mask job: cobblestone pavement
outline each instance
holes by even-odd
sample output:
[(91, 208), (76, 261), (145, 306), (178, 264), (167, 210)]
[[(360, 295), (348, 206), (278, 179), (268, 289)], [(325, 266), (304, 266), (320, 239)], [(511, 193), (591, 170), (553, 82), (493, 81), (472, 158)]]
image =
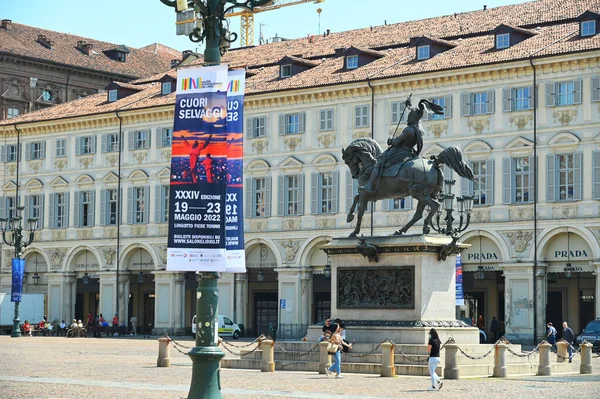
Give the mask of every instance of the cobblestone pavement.
[[(121, 398), (133, 399), (186, 398), (191, 379), (191, 362), (188, 357), (171, 349), (171, 368), (156, 368), (158, 345), (157, 339), (121, 338), (92, 338), (70, 339), (55, 337), (28, 337), (17, 339), (0, 335), (0, 399), (22, 398), (33, 399), (83, 398), (90, 399)], [(343, 381), (308, 372), (285, 372), (265, 373), (255, 370), (240, 370), (222, 369), (221, 376), (223, 397), (227, 399), (274, 398), (331, 399), (379, 399), (442, 396), (446, 398), (531, 398), (550, 397), (573, 398), (598, 398), (600, 390), (600, 358), (594, 353), (593, 365), (595, 374), (586, 376), (578, 375), (579, 355), (574, 359), (573, 368), (577, 373), (547, 377), (525, 376), (502, 379), (488, 378), (470, 378), (446, 381), (441, 392), (427, 392), (429, 377), (410, 377), (382, 378), (376, 375), (346, 374)], [(193, 346), (192, 341), (188, 338), (183, 344)]]

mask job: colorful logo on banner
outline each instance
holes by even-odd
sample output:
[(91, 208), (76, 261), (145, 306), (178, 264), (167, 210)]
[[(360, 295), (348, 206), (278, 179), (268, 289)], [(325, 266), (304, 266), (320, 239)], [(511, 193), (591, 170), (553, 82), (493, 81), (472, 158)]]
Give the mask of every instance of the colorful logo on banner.
[(246, 273), (245, 258), (243, 216), (243, 145), (244, 119), (243, 115), (245, 80), (245, 71), (241, 70), (229, 71), (229, 80), (227, 94), (227, 129), (228, 135), (227, 144), (227, 165), (226, 210), (226, 271), (236, 273)]
[(194, 68), (178, 70), (178, 80), (172, 145), (168, 247), (167, 254), (167, 269), (175, 271), (226, 271), (226, 191), (228, 176), (227, 166), (228, 148), (227, 115), (227, 92), (228, 76), (227, 65), (214, 67)]
[(456, 283), (456, 306), (464, 306), (464, 301), (463, 282), (462, 263), (460, 254), (458, 254), (456, 258), (456, 279), (455, 277)]
[(23, 276), (24, 278), (25, 260), (23, 259), (16, 259), (12, 258), (12, 279), (11, 302), (21, 302), (22, 298)]

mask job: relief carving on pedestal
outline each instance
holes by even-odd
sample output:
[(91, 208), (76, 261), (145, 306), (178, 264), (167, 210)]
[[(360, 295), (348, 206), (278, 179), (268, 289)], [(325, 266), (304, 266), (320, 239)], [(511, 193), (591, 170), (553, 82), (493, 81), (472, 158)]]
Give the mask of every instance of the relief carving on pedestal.
[(294, 260), (299, 249), (300, 245), (300, 241), (287, 240), (285, 241), (279, 241), (278, 244), (282, 247), (285, 257), (285, 259), (289, 262)]
[(362, 267), (356, 268), (337, 268), (338, 308), (355, 309), (361, 308), (366, 309), (377, 309), (381, 308), (392, 309), (414, 309), (414, 267), (410, 266), (405, 267), (383, 268)]
[(46, 251), (51, 261), (50, 269), (55, 270), (61, 269), (63, 261), (65, 257), (67, 252), (67, 248), (55, 248)]
[(573, 219), (578, 217), (578, 209), (576, 205), (557, 205), (552, 207), (553, 213), (553, 219)]
[(504, 233), (504, 234), (509, 240), (514, 249), (515, 253), (521, 253), (526, 251), (529, 246), (531, 241), (533, 237), (533, 232), (527, 231), (517, 230), (519, 231)]

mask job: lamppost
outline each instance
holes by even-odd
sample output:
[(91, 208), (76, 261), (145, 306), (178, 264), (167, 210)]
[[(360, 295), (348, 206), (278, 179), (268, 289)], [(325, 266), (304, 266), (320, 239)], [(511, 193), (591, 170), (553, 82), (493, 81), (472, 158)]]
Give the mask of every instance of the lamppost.
[[(22, 218), (23, 220), (22, 212), (26, 209), (22, 206), (17, 206), (16, 209), (15, 216), (9, 219), (5, 218), (0, 218), (0, 228), (2, 232), (2, 238), (5, 244), (15, 248), (15, 258), (13, 259), (21, 260), (23, 250), (33, 242), (35, 230), (37, 222), (37, 218), (31, 218), (27, 219), (29, 234), (28, 240), (24, 240)], [(20, 300), (15, 302), (13, 326), (11, 337), (21, 337), (19, 311)]]
[[(224, 357), (224, 353), (217, 347), (218, 315), (218, 273), (201, 273), (197, 291), (196, 323), (197, 327), (195, 346), (188, 354), (193, 362), (193, 374), (188, 399), (221, 399), (219, 372), (220, 360)], [(176, 12), (181, 12), (193, 7), (195, 15), (202, 23), (201, 27), (196, 27), (189, 36), (190, 40), (195, 43), (205, 42), (204, 61), (205, 65), (218, 65), (221, 61), (221, 57), (227, 50), (232, 42), (236, 40), (237, 34), (230, 32), (224, 25), (226, 13), (235, 8), (242, 8), (251, 11), (256, 7), (265, 5), (272, 0), (248, 0), (241, 2), (229, 0), (159, 0), (165, 5), (175, 8)]]
[[(459, 223), (458, 227), (454, 227), (454, 219), (453, 214), (455, 210), (453, 207), (455, 196), (451, 190), (456, 182), (455, 180), (445, 180), (444, 192), (437, 197), (441, 200), (441, 205), (436, 213), (435, 220), (435, 224), (432, 218), (431, 227), (437, 232), (452, 237), (452, 243), (442, 246), (439, 256), (441, 260), (445, 260), (448, 255), (456, 248), (460, 233), (464, 232), (469, 226), (472, 211), (474, 196), (464, 196), (456, 198), (459, 217)], [(444, 209), (447, 215), (443, 220), (447, 223), (440, 223)]]

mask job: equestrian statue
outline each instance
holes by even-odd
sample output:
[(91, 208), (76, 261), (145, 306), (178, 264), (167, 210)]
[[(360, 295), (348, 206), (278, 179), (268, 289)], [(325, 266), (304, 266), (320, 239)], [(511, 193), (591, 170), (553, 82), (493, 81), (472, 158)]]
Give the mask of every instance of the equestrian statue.
[(418, 203), (414, 216), (405, 226), (395, 232), (394, 235), (402, 235), (421, 218), (427, 205), (431, 208), (424, 221), (423, 234), (430, 233), (430, 222), (441, 205), (436, 199), (443, 189), (444, 177), (440, 165), (445, 164), (462, 177), (473, 181), (474, 175), (468, 164), (464, 162), (462, 151), (456, 147), (449, 147), (430, 159), (419, 157), (423, 147), (423, 131), (420, 122), (425, 112), (442, 115), (444, 108), (425, 99), (420, 100), (417, 106), (413, 108), (410, 97), (405, 102), (405, 108), (400, 119), (408, 108), (407, 125), (399, 136), (394, 135), (388, 139), (388, 149), (383, 152), (379, 144), (374, 139), (364, 138), (355, 140), (342, 150), (342, 158), (350, 170), (353, 179), (358, 179), (359, 189), (355, 196), (347, 217), (348, 224), (353, 221), (355, 208), (358, 204), (358, 217), (356, 227), (349, 237), (357, 237), (361, 228), (361, 222), (369, 201), (401, 198), (412, 196)]

